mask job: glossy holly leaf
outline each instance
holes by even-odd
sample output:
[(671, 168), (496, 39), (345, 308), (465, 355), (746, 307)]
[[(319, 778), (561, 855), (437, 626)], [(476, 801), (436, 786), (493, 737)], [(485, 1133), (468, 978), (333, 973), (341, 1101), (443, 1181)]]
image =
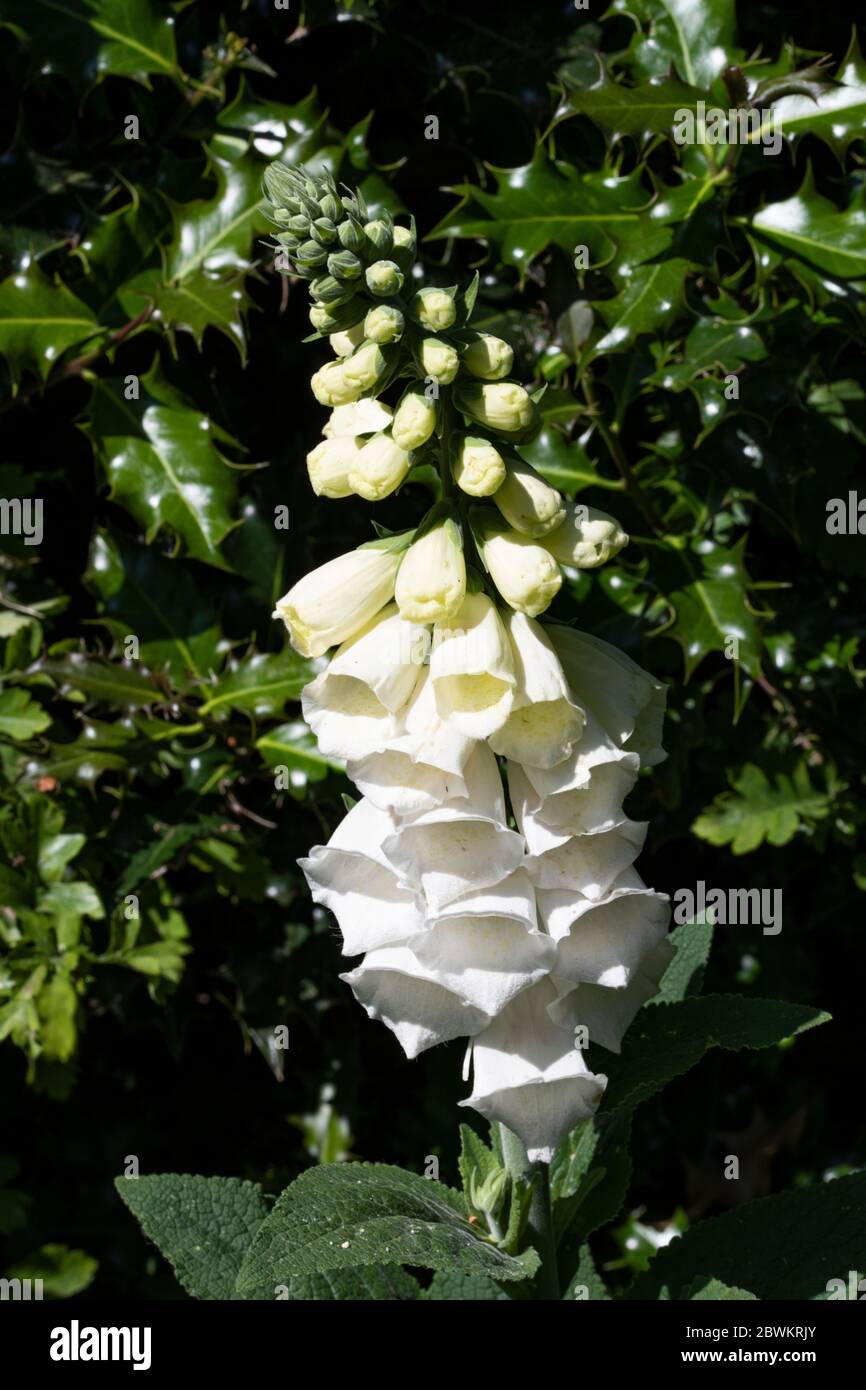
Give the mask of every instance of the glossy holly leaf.
[(109, 772), (124, 773), (128, 766), (126, 755), (115, 747), (100, 747), (97, 740), (83, 734), (76, 740), (63, 744), (53, 744), (47, 754), (27, 760), (24, 766), (24, 775), (32, 783), (48, 782), (54, 784), (79, 783), (83, 786), (93, 788), (101, 776)]
[(640, 76), (660, 75), (667, 72), (671, 64), (685, 81), (694, 86), (709, 87), (727, 65), (738, 60), (739, 50), (735, 45), (736, 21), (734, 0), (615, 0), (607, 13), (631, 15), (641, 23), (642, 30), (631, 43), (629, 59)]
[(93, 221), (77, 252), (87, 272), (76, 285), (77, 292), (104, 324), (119, 325), (140, 314), (148, 303), (143, 297), (133, 301), (123, 298), (123, 287), (150, 267), (158, 267), (160, 263), (159, 243), (169, 234), (171, 219), (164, 199), (154, 192), (133, 188), (127, 205)]
[(599, 475), (594, 463), (587, 453), (585, 446), (589, 435), (570, 442), (562, 432), (551, 425), (543, 427), (531, 443), (519, 446), (518, 453), (536, 469), (554, 486), (571, 495), (576, 495), (583, 489), (591, 486), (616, 491), (622, 490), (620, 481)]
[(233, 709), (246, 710), (257, 716), (277, 716), (281, 714), (287, 702), (297, 700), (304, 685), (310, 681), (321, 663), (309, 661), (287, 647), (284, 652), (277, 654), (262, 653), (250, 655), (232, 665), (225, 675), (213, 684), (202, 689), (205, 700), (199, 711), (201, 715), (224, 717)]
[(124, 708), (142, 707), (164, 699), (164, 695), (147, 670), (138, 664), (112, 664), (75, 652), (70, 652), (63, 656), (45, 657), (33, 668), (33, 673), (46, 676), (57, 685), (63, 694), (78, 694), (82, 699)]
[(83, 0), (86, 20), (99, 39), (96, 57), (96, 70), (99, 77), (111, 76), (132, 78), (149, 85), (149, 77), (155, 75), (180, 80), (182, 75), (177, 63), (173, 17), (161, 14), (151, 0)]
[(832, 85), (826, 79), (826, 69), (806, 69), (804, 74), (793, 72), (787, 80), (783, 75), (772, 80), (777, 83), (794, 82), (799, 78), (806, 89), (775, 99), (772, 84), (766, 83), (767, 90), (756, 89), (753, 99), (757, 106), (772, 102), (772, 116), (767, 115), (752, 139), (759, 140), (775, 123), (785, 136), (796, 137), (808, 134), (819, 136), (843, 156), (851, 141), (863, 137), (866, 120), (866, 66), (855, 31), (849, 49), (835, 74)]
[(324, 141), (328, 113), (322, 113), (315, 87), (299, 103), (289, 104), (264, 100), (242, 82), (234, 98), (218, 115), (215, 146), (225, 158), (232, 158), (231, 141), (235, 144), (234, 158), (251, 148), (258, 154), (268, 160), (279, 158), (289, 165), (307, 163)]
[(731, 779), (731, 790), (720, 793), (692, 825), (692, 832), (715, 846), (729, 845), (733, 854), (739, 855), (752, 852), (764, 843), (779, 846), (789, 843), (801, 828), (830, 815), (838, 789), (831, 774), (825, 791), (812, 785), (807, 764), (799, 761), (791, 776), (779, 774), (771, 780), (762, 769), (748, 763), (739, 775)]
[(148, 302), (153, 304), (156, 318), (171, 332), (178, 329), (191, 332), (200, 347), (204, 331), (209, 325), (224, 333), (245, 356), (245, 342), (242, 317), (246, 302), (242, 279), (256, 258), (256, 239), (269, 228), (260, 191), (264, 165), (254, 155), (231, 160), (213, 157), (212, 166), (217, 185), (213, 197), (184, 203), (168, 200), (173, 227), (160, 267), (148, 269), (126, 281), (119, 293), (120, 301), (128, 314), (137, 315)]
[(52, 721), (50, 716), (39, 703), (31, 698), (27, 691), (20, 688), (10, 688), (0, 691), (0, 734), (19, 742), (28, 740), (49, 727)]
[(673, 360), (666, 360), (669, 349), (662, 343), (653, 345), (653, 352), (660, 364), (656, 372), (645, 379), (645, 384), (659, 385), (668, 390), (680, 391), (691, 385), (695, 377), (711, 371), (716, 374), (736, 374), (749, 362), (762, 361), (767, 355), (765, 345), (758, 331), (748, 324), (713, 318), (701, 318), (696, 322)]
[(575, 115), (586, 116), (615, 138), (625, 135), (641, 138), (654, 134), (672, 134), (677, 112), (686, 108), (692, 109), (705, 93), (672, 77), (654, 78), (638, 87), (629, 87), (606, 76), (599, 85), (580, 91), (572, 91), (557, 112), (557, 123)]
[(749, 604), (748, 592), (751, 581), (745, 567), (744, 557), (746, 537), (732, 547), (725, 548), (708, 539), (698, 540), (686, 548), (679, 548), (662, 557), (653, 572), (653, 580), (661, 585), (673, 613), (669, 622), (657, 631), (675, 639), (682, 647), (687, 681), (706, 656), (714, 652), (738, 661), (750, 675), (760, 675), (762, 646), (761, 623)]
[(102, 621), (121, 646), (130, 635), (137, 639), (139, 657), (149, 668), (168, 671), (175, 682), (181, 683), (191, 676), (206, 678), (222, 664), (219, 652), (220, 630), (215, 593), (197, 584), (191, 569), (161, 555), (152, 548), (137, 547), (118, 534), (96, 530), (92, 542), (85, 582), (101, 599)]
[(753, 216), (751, 226), (757, 237), (833, 276), (845, 279), (866, 277), (866, 192), (861, 188), (843, 211), (816, 191), (811, 169), (798, 192), (786, 200), (768, 204)]
[(17, 383), (24, 371), (32, 371), (43, 381), (70, 347), (85, 345), (99, 330), (99, 324), (89, 308), (62, 283), (52, 284), (35, 263), (26, 270), (17, 272), (0, 283), (0, 353), (5, 357), (13, 383)]
[(221, 569), (231, 568), (218, 547), (237, 523), (232, 515), (237, 491), (237, 476), (216, 446), (222, 437), (205, 415), (166, 396), (153, 372), (141, 379), (138, 399), (128, 399), (124, 381), (108, 378), (95, 380), (86, 428), (104, 470), (112, 497), (127, 509), (143, 529), (149, 542), (164, 528), (174, 536), (176, 549), (183, 540), (188, 555)]
[(332, 771), (343, 771), (343, 764), (333, 759), (327, 758), (320, 752), (315, 737), (305, 723), (297, 721), (282, 724), (270, 730), (256, 741), (256, 747), (269, 767), (274, 768), (286, 767), (290, 784), (286, 789), (299, 798), (303, 795), (307, 784), (323, 781)]
[[(509, 170), (493, 170), (497, 188), (491, 192), (469, 184), (457, 185), (452, 191), (460, 194), (463, 201), (434, 228), (428, 239), (449, 237), (486, 239), (497, 246), (504, 262), (525, 272), (531, 262), (552, 244), (571, 254), (578, 245), (587, 245), (592, 264), (608, 263), (628, 230), (634, 232), (651, 197), (641, 183), (639, 170), (622, 178), (605, 169), (580, 174), (567, 162), (551, 160), (539, 145), (531, 164)], [(485, 216), (472, 216), (475, 204)]]

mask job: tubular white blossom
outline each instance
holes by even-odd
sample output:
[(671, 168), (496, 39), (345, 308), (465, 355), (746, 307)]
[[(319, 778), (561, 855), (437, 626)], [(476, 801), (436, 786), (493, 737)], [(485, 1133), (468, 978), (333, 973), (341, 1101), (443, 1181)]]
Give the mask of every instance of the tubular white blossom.
[(505, 724), (490, 737), (490, 747), (497, 753), (521, 763), (527, 763), (546, 768), (554, 766), (568, 757), (586, 722), (586, 717), (573, 700), (558, 658), (542, 627), (527, 615), (514, 611), (506, 614), (505, 621), (514, 660), (517, 684), (513, 708)]
[(549, 1007), (556, 1002), (556, 991), (548, 979), (521, 993), (472, 1043), (474, 1084), (471, 1096), (460, 1104), (472, 1107), (491, 1120), (500, 1121), (520, 1137), (531, 1161), (549, 1162), (557, 1145), (578, 1122), (593, 1115), (601, 1098), (607, 1078), (591, 1072), (573, 1042), (573, 1032), (566, 1026), (559, 1026), (550, 1018)]
[(316, 735), (320, 751), (326, 756), (342, 759), (359, 758), (382, 749), (387, 738), (397, 732), (395, 716), (408, 703), (419, 680), (430, 645), (428, 628), (404, 621), (394, 605), (388, 605), (364, 630), (339, 647), (328, 667), (303, 689), (301, 699), (304, 716)]
[(664, 760), (666, 753), (660, 744), (666, 699), (666, 687), (630, 659), (625, 653), (596, 637), (567, 627), (552, 625), (548, 631), (571, 687), (579, 703), (594, 710), (599, 721), (618, 745), (639, 755), (642, 766), (653, 766)]
[(400, 555), (391, 550), (361, 548), (338, 557), (304, 576), (278, 601), (274, 616), (282, 619), (287, 627), (292, 644), (301, 655), (315, 658), (358, 632), (392, 599)]
[(471, 738), (485, 738), (502, 726), (510, 713), (513, 703), (516, 680), (513, 657), (503, 624), (491, 599), (482, 593), (467, 594), (461, 607), (449, 622), (439, 624), (434, 631), (430, 669), (440, 715), (451, 720), (457, 729)]

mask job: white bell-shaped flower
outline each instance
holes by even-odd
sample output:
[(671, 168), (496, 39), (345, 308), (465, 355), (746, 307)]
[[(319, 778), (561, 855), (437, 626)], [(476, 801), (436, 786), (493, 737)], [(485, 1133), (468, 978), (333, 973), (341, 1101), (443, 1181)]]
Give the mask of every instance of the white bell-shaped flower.
[(463, 772), (467, 794), (400, 824), (384, 843), (383, 850), (407, 887), (420, 886), (432, 914), (466, 893), (494, 885), (521, 866), (524, 856), (524, 837), (506, 827), (503, 791), (495, 758), (485, 743), (478, 743)]
[(647, 831), (647, 824), (625, 820), (614, 829), (570, 838), (563, 844), (527, 861), (527, 868), (538, 890), (565, 889), (579, 893), (593, 901), (599, 901), (609, 890), (614, 882), (625, 869), (631, 866), (641, 850)]
[(663, 974), (672, 957), (672, 948), (662, 941), (644, 956), (639, 969), (633, 973), (627, 985), (617, 988), (582, 983), (551, 1005), (550, 1014), (553, 1021), (574, 1033), (577, 1028), (585, 1027), (590, 1041), (618, 1054), (621, 1050), (622, 1040), (639, 1009), (656, 994)]
[(416, 892), (402, 884), (382, 849), (382, 843), (394, 830), (389, 816), (364, 799), (356, 804), (342, 821), (327, 845), (314, 847), (307, 858), (297, 861), (307, 879), (314, 901), (328, 908), (336, 918), (342, 934), (344, 955), (358, 955), (385, 945), (404, 942), (426, 927), (426, 916)]
[(497, 753), (520, 763), (550, 768), (560, 763), (569, 756), (584, 727), (586, 717), (573, 698), (558, 658), (544, 630), (538, 622), (523, 613), (511, 610), (504, 619), (511, 647), (517, 683), (512, 710), (505, 723), (489, 739), (490, 746)]
[(440, 715), (466, 736), (477, 739), (487, 738), (503, 725), (512, 709), (516, 679), (512, 652), (503, 623), (492, 600), (481, 592), (468, 593), (454, 618), (435, 625), (430, 670)]
[(389, 605), (358, 634), (340, 646), (326, 669), (302, 690), (301, 700), (304, 716), (315, 733), (321, 751), (326, 757), (357, 759), (382, 749), (388, 736), (397, 734), (396, 716), (409, 701), (423, 673), (430, 644), (429, 629), (404, 620), (395, 605)]
[(518, 995), (472, 1043), (473, 1089), (471, 1096), (460, 1104), (472, 1107), (492, 1121), (500, 1121), (521, 1138), (531, 1161), (550, 1161), (556, 1146), (577, 1123), (593, 1114), (603, 1094), (606, 1077), (591, 1073), (580, 1051), (574, 1046), (572, 1031), (553, 1022), (548, 1011), (557, 998), (550, 980), (544, 980)]
[(605, 730), (619, 747), (638, 754), (642, 766), (654, 766), (666, 757), (661, 740), (667, 688), (618, 649), (592, 635), (559, 625), (549, 625), (548, 633), (560, 659), (573, 694), (580, 705), (593, 711)]

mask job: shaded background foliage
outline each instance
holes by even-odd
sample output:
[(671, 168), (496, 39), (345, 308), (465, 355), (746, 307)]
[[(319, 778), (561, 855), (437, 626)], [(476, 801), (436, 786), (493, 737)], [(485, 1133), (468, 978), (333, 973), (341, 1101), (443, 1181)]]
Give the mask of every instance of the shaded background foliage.
[[(309, 901), (294, 860), (335, 826), (349, 783), (323, 761), (299, 721), (298, 692), (310, 672), (269, 617), (274, 599), (308, 568), (369, 537), (369, 511), (311, 497), (303, 461), (322, 424), (307, 379), (325, 353), (307, 344), (306, 288), (275, 273), (259, 202), (262, 168), (274, 156), (325, 165), (376, 205), (416, 215), (428, 280), (447, 284), (480, 268), (482, 321), (516, 343), (523, 373), (548, 379), (543, 433), (526, 454), (567, 492), (617, 513), (635, 539), (613, 565), (565, 585), (553, 612), (621, 646), (671, 684), (667, 763), (636, 789), (630, 814), (653, 821), (641, 872), (663, 892), (695, 885), (784, 889), (783, 933), (718, 927), (705, 985), (821, 1005), (836, 1021), (788, 1046), (754, 1054), (714, 1052), (638, 1111), (633, 1176), (619, 1220), (592, 1239), (601, 1266), (636, 1265), (672, 1224), (863, 1163), (863, 1114), (850, 1101), (859, 1045), (857, 951), (866, 871), (861, 845), (863, 538), (827, 535), (826, 502), (857, 488), (866, 422), (862, 371), (866, 77), (844, 6), (751, 5), (702, 0), (703, 34), (683, 53), (656, 2), (478, 6), (464, 15), (443, 4), (309, 5), (300, 20), (266, 2), (218, 6), (91, 0), (64, 8), (5, 0), (0, 115), (5, 212), (1, 242), (2, 496), (44, 499), (43, 545), (3, 535), (0, 624), (1, 873), (0, 1069), (7, 1099), (0, 1168), (0, 1219), (10, 1268), (59, 1243), (99, 1262), (48, 1252), (61, 1292), (85, 1286), (97, 1296), (175, 1297), (175, 1283), (122, 1212), (110, 1182), (133, 1154), (143, 1169), (236, 1173), (277, 1189), (315, 1158), (355, 1154), (420, 1170), (431, 1153), (455, 1180), (459, 1048), (441, 1048), (408, 1065), (385, 1029), (371, 1028), (343, 985), (336, 933)], [(666, 138), (685, 81), (729, 105), (709, 50), (714, 39), (736, 63), (762, 49), (753, 83), (829, 54), (853, 96), (832, 118), (805, 100), (778, 158), (746, 147), (730, 169)], [(391, 527), (418, 515), (426, 489), (416, 482), (372, 513)], [(721, 1154), (742, 1155), (741, 1182), (720, 1183)], [(629, 94), (640, 83), (656, 109), (637, 113)], [(575, 244), (588, 244), (593, 269), (574, 270)], [(270, 1045), (277, 1025), (290, 1028), (288, 1052)], [(739, 663), (724, 658), (728, 634), (740, 635)], [(290, 789), (274, 790), (277, 765), (291, 769)], [(724, 399), (728, 374), (739, 377), (739, 399)]]

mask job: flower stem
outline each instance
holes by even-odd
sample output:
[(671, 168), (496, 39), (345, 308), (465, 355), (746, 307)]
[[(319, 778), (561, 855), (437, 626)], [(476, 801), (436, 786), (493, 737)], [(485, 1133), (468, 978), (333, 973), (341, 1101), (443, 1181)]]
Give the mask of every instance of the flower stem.
[(526, 1243), (534, 1246), (542, 1263), (534, 1279), (534, 1298), (559, 1301), (560, 1293), (550, 1197), (548, 1164), (531, 1163), (520, 1139), (501, 1122), (499, 1126), (504, 1165), (513, 1179), (535, 1180), (525, 1233)]

